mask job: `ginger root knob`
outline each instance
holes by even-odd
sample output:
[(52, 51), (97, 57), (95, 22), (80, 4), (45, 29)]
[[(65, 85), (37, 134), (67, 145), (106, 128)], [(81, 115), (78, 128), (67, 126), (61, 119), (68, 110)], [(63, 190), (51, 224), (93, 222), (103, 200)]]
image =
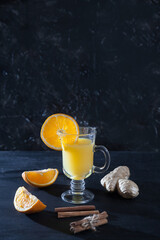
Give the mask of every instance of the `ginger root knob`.
[(139, 194), (139, 190), (138, 185), (134, 182), (130, 180), (124, 179), (119, 179), (117, 185), (117, 190), (119, 194), (123, 197), (128, 199), (130, 198), (134, 198), (138, 196)]
[(105, 187), (108, 192), (112, 192), (115, 191), (117, 183), (119, 179), (128, 179), (130, 175), (130, 171), (128, 167), (126, 166), (120, 166), (116, 168), (108, 174), (101, 179), (101, 181), (100, 181), (102, 186)]

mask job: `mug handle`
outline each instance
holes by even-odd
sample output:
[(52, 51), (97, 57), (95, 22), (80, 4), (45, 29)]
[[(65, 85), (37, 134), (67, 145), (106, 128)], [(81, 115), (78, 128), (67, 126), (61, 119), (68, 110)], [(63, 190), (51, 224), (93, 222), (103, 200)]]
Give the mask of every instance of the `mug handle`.
[(93, 166), (93, 172), (96, 173), (102, 173), (108, 170), (108, 169), (110, 165), (110, 156), (109, 152), (106, 147), (105, 147), (101, 145), (95, 145), (94, 152), (100, 151), (104, 154), (105, 162), (103, 166), (101, 167)]

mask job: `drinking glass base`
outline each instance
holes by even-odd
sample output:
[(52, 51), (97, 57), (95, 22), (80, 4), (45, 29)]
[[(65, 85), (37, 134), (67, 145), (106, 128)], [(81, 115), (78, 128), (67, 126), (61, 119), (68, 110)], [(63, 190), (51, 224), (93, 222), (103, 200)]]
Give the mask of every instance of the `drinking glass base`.
[(94, 196), (95, 195), (91, 192), (87, 190), (84, 190), (82, 194), (72, 194), (74, 193), (70, 190), (67, 191), (63, 193), (62, 193), (61, 197), (63, 201), (64, 200), (66, 202), (74, 204), (84, 204), (91, 201), (92, 199), (93, 201)]

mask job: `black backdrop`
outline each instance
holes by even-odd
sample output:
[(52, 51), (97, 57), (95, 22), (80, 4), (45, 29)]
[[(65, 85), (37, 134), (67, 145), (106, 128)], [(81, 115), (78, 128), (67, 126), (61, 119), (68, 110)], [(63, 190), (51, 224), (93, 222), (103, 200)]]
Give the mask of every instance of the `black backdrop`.
[(40, 140), (39, 134), (42, 123), (51, 114), (61, 112), (72, 115), (80, 125), (89, 125), (98, 127), (97, 143), (106, 145), (111, 150), (159, 151), (160, 147), (160, 20), (160, 2), (148, 0), (118, 0), (89, 0), (6, 0), (0, 2), (0, 150), (38, 150), (47, 149)]

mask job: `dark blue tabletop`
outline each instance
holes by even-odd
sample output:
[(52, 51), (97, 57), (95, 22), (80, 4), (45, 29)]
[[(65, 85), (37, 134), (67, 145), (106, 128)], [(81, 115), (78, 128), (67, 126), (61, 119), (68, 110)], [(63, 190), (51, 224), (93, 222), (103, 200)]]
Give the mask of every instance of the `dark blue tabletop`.
[[(120, 165), (126, 165), (130, 168), (131, 174), (131, 179), (139, 185), (140, 190), (140, 194), (136, 199), (128, 200), (122, 198), (116, 194), (107, 194), (100, 184), (100, 180), (105, 174), (99, 175), (94, 174), (86, 180), (86, 188), (90, 189), (95, 195), (95, 199), (90, 203), (96, 205), (96, 208), (102, 211), (106, 210), (109, 215), (109, 223), (98, 228), (96, 232), (87, 231), (74, 235), (69, 231), (69, 223), (76, 219), (57, 219), (54, 210), (55, 207), (66, 206), (70, 205), (61, 200), (60, 196), (63, 191), (69, 188), (69, 184), (70, 180), (66, 178), (62, 172), (61, 153), (53, 151), (51, 152), (0, 152), (0, 239), (11, 240), (30, 239), (35, 240), (48, 239), (46, 240), (57, 239), (106, 239), (111, 240), (116, 239), (143, 240), (160, 240), (160, 196), (159, 192), (160, 188), (160, 153), (112, 152), (111, 153), (112, 159), (110, 169), (111, 170)], [(13, 200), (15, 192), (19, 186), (25, 186), (31, 193), (35, 195), (43, 202), (48, 205), (43, 212), (30, 215), (21, 214), (14, 209)], [(49, 168), (58, 168), (60, 172), (58, 179), (52, 186), (42, 189), (32, 187), (26, 184), (21, 177), (21, 173), (26, 170)], [(101, 162), (100, 156), (97, 156), (96, 163)]]

